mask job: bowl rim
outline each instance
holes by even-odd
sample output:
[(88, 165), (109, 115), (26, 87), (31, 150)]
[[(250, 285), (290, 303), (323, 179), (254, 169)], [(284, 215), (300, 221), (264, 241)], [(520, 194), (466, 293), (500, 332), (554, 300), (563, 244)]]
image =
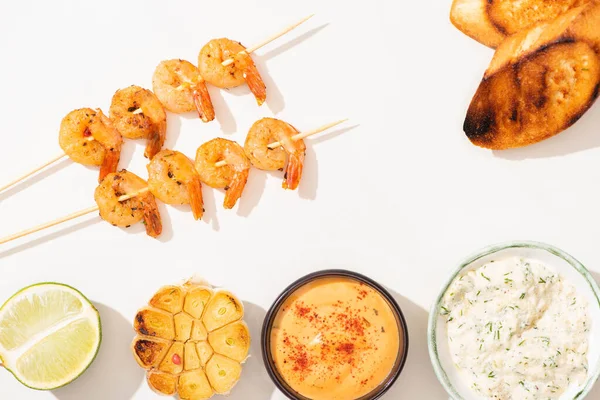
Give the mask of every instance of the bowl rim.
[(281, 379), (270, 359), (269, 355), (270, 351), (270, 333), (275, 317), (281, 306), (289, 296), (301, 287), (310, 282), (317, 279), (337, 276), (355, 279), (370, 286), (383, 296), (392, 308), (392, 312), (396, 315), (401, 328), (400, 338), (404, 344), (402, 351), (398, 354), (399, 360), (397, 371), (390, 375), (375, 389), (372, 397), (366, 397), (372, 395), (370, 393), (362, 397), (371, 400), (377, 400), (392, 387), (400, 375), (407, 361), (409, 348), (409, 337), (407, 324), (403, 313), (400, 307), (392, 295), (383, 286), (372, 279), (359, 273), (343, 269), (326, 269), (307, 274), (296, 280), (284, 289), (277, 297), (267, 312), (263, 322), (261, 333), (261, 351), (263, 362), (270, 378), (278, 389), (288, 398), (294, 400), (304, 400), (305, 398), (289, 388)]
[[(459, 265), (444, 283), (442, 288), (431, 307), (429, 317), (427, 335), (429, 354), (430, 358), (436, 377), (451, 398), (457, 400), (465, 400), (454, 388), (440, 363), (437, 348), (436, 331), (437, 327), (438, 315), (443, 297), (450, 285), (461, 272), (472, 263), (481, 258), (500, 251), (513, 248), (523, 248), (544, 250), (556, 256), (561, 258), (577, 271), (581, 274), (590, 287), (600, 308), (600, 289), (598, 284), (585, 266), (571, 255), (564, 251), (554, 246), (545, 243), (534, 241), (509, 241), (488, 246), (472, 254), (461, 261)], [(595, 366), (595, 371), (589, 375), (581, 390), (573, 399), (583, 399), (590, 391), (600, 376), (600, 363)]]

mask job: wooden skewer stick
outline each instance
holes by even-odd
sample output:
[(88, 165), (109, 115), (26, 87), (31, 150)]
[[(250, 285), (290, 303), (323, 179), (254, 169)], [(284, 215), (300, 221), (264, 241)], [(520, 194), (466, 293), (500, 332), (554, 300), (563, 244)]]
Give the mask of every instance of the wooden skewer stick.
[(25, 174), (15, 179), (9, 183), (5, 185), (0, 188), (0, 193), (7, 189), (13, 186), (29, 177), (39, 171), (58, 161), (67, 156), (64, 152), (58, 156), (55, 157), (41, 165), (37, 167)]
[[(191, 88), (192, 85), (194, 85), (194, 82), (187, 80), (185, 80), (185, 81), (175, 88), (175, 90), (180, 91)], [(202, 77), (198, 77), (199, 81), (198, 83), (202, 82), (203, 80), (203, 78)]]
[[(302, 133), (296, 134), (290, 138), (294, 141), (299, 140), (316, 134), (331, 128), (348, 120), (349, 119), (344, 119), (324, 125), (313, 130)], [(269, 149), (274, 149), (282, 145), (280, 142), (275, 142), (268, 145)]]
[[(299, 140), (316, 134), (331, 128), (344, 122), (349, 119), (344, 119), (338, 121), (327, 124), (310, 131), (299, 133), (290, 138), (294, 141)], [(282, 145), (280, 142), (275, 142), (268, 145), (269, 149), (274, 149)], [(223, 160), (216, 163), (215, 164), (216, 167), (219, 167), (227, 165), (226, 161)]]
[[(92, 206), (94, 207), (87, 208), (60, 218), (37, 226), (0, 239), (0, 245), (5, 243), (22, 237), (57, 225), (79, 217), (99, 210), (98, 206)], [(135, 192), (125, 195), (119, 197), (118, 200), (121, 202), (145, 193), (149, 190), (147, 187)]]
[(6, 237), (0, 240), (0, 244), (2, 244), (45, 229), (62, 223), (79, 217), (84, 215), (98, 210), (98, 206), (94, 206), (68, 215), (50, 222), (42, 224), (37, 226)]
[[(67, 154), (63, 153), (55, 157), (50, 160), (19, 177), (7, 184), (1, 187), (0, 188), (0, 193), (7, 189), (13, 186), (29, 177), (43, 169), (58, 161), (67, 156)], [(91, 136), (86, 139), (89, 141), (95, 140)]]
[[(315, 15), (313, 13), (299, 21), (287, 27), (278, 33), (274, 35), (260, 43), (252, 47), (246, 49), (238, 54), (249, 54), (255, 51), (287, 33), (303, 23)], [(233, 57), (223, 61), (222, 64), (223, 66), (227, 66), (234, 62)]]
[(118, 199), (119, 202), (122, 202), (130, 199), (137, 196), (147, 193), (149, 190), (148, 186), (135, 192), (133, 192), (129, 194), (120, 196)]

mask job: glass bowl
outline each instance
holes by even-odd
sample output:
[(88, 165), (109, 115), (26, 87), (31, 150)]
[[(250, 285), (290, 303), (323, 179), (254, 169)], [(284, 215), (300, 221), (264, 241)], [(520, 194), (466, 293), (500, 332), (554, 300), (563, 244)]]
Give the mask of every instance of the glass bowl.
[(590, 315), (593, 326), (590, 333), (590, 347), (588, 351), (588, 363), (589, 369), (587, 379), (580, 385), (573, 385), (561, 396), (560, 400), (583, 399), (591, 389), (600, 374), (600, 307), (600, 289), (588, 270), (579, 262), (571, 256), (560, 249), (544, 243), (525, 241), (516, 241), (489, 246), (481, 250), (462, 261), (443, 286), (430, 311), (428, 327), (428, 344), (430, 357), (436, 376), (451, 398), (455, 400), (475, 400), (480, 398), (463, 383), (459, 373), (455, 367), (448, 349), (447, 331), (440, 311), (444, 295), (451, 283), (463, 272), (480, 267), (494, 258), (501, 256), (511, 257), (515, 256), (536, 259), (544, 263), (563, 276), (588, 300)]

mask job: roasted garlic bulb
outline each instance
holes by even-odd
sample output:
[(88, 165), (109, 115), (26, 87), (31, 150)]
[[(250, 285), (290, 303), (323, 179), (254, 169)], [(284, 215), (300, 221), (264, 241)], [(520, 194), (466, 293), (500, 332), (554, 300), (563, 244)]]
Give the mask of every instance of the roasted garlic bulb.
[(207, 399), (216, 394), (227, 394), (241, 378), (242, 364), (247, 357), (250, 346), (250, 335), (248, 327), (242, 320), (244, 314), (243, 305), (231, 292), (220, 290), (215, 290), (207, 285), (188, 282), (181, 286), (167, 286), (162, 288), (153, 296), (148, 305), (139, 310), (134, 321), (134, 327), (137, 335), (132, 344), (132, 349), (135, 359), (141, 367), (147, 370), (147, 381), (150, 387), (159, 394), (170, 395), (178, 395), (181, 400), (196, 400)]

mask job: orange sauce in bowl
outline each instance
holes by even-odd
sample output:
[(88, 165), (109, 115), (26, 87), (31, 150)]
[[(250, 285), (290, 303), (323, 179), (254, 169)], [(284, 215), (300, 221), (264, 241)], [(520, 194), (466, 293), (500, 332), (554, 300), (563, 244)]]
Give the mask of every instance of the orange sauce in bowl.
[(278, 372), (290, 387), (301, 395), (314, 400), (353, 400), (368, 394), (380, 385), (391, 372), (404, 345), (400, 339), (397, 319), (391, 307), (382, 295), (370, 286), (351, 278), (341, 277), (327, 277), (308, 282), (289, 296), (278, 311), (271, 330), (271, 355)]

